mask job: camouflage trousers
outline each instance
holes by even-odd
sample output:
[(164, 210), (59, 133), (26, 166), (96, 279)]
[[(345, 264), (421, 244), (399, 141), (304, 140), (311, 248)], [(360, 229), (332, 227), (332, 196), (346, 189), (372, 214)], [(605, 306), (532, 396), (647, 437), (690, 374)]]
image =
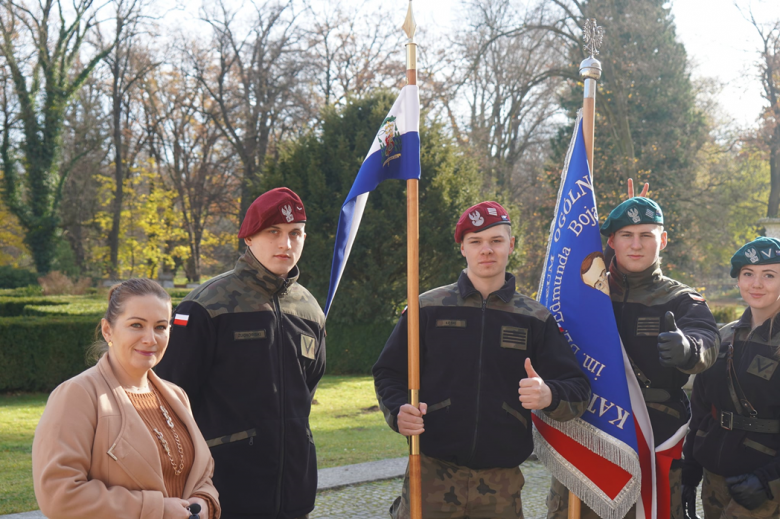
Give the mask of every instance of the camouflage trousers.
[[(568, 515), (568, 503), (569, 491), (563, 484), (553, 477), (549, 494), (547, 498), (547, 506), (548, 508), (547, 519), (567, 519)], [(682, 506), (682, 489), (681, 478), (682, 472), (680, 468), (674, 468), (670, 470), (670, 495), (671, 519), (683, 519), (684, 517)], [(598, 519), (598, 515), (593, 512), (584, 502), (581, 506), (581, 519)], [(634, 505), (625, 516), (625, 519), (635, 519), (636, 515), (636, 505)]]
[[(523, 519), (521, 492), (525, 481), (519, 467), (475, 470), (421, 455), (422, 512), (424, 519)], [(409, 473), (407, 468), (401, 496), (396, 499), (390, 509), (390, 514), (393, 519), (409, 519)]]
[(756, 510), (748, 510), (733, 501), (729, 493), (724, 477), (711, 473), (705, 469), (702, 486), (702, 502), (705, 519), (759, 519), (780, 517), (780, 502), (776, 493), (775, 499), (766, 502)]

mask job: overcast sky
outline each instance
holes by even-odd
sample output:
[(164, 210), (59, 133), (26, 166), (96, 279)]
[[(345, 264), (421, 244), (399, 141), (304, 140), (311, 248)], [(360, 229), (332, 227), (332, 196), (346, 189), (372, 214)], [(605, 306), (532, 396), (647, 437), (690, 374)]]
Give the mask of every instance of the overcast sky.
[[(722, 86), (718, 98), (724, 117), (743, 127), (754, 126), (764, 104), (756, 66), (760, 41), (755, 28), (746, 20), (735, 4), (735, 0), (669, 0), (676, 23), (678, 37), (685, 46), (692, 63), (693, 78), (711, 80)], [(443, 31), (454, 28), (458, 22), (458, 7), (461, 3), (456, 0), (413, 0), (413, 7), (418, 26), (427, 28), (426, 33), (418, 36), (418, 44), (422, 47), (426, 45), (426, 38), (434, 38)], [(403, 22), (407, 7), (407, 0), (341, 0), (343, 4), (361, 5), (363, 11), (370, 11), (373, 5), (387, 17), (387, 23), (399, 27)], [(757, 19), (770, 21), (780, 19), (780, 0), (737, 0), (744, 9), (751, 7)], [(169, 3), (184, 4), (187, 15), (180, 11), (169, 14), (166, 19), (176, 18), (174, 25), (188, 24), (187, 17), (192, 21), (197, 15), (197, 5), (208, 5), (210, 1), (162, 0), (163, 4)], [(308, 0), (315, 5), (325, 0)], [(236, 0), (237, 3), (245, 3), (249, 0)], [(605, 37), (610, 37), (608, 26)], [(209, 30), (201, 25), (200, 30)]]
[[(753, 126), (764, 104), (756, 70), (757, 53), (760, 43), (756, 30), (743, 16), (734, 4), (734, 0), (671, 0), (672, 13), (675, 18), (678, 37), (685, 46), (693, 65), (694, 77), (711, 78), (725, 85), (718, 99), (726, 115), (742, 126)], [(419, 26), (452, 26), (458, 22), (453, 0), (413, 0), (413, 8)], [(775, 20), (780, 18), (780, 0), (738, 0), (742, 7), (752, 6), (758, 20)], [(402, 23), (407, 3), (402, 0), (391, 0), (398, 3)], [(609, 27), (606, 27), (606, 37), (609, 37)], [(424, 41), (420, 39), (419, 44), (424, 46)]]

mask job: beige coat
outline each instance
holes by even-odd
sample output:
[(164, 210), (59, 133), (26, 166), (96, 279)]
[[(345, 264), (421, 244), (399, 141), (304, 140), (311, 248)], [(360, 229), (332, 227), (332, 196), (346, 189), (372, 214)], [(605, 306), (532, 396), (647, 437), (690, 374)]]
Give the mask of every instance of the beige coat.
[[(168, 496), (164, 485), (161, 461), (156, 441), (125, 393), (112, 371), (107, 354), (93, 367), (61, 384), (51, 394), (36, 430), (32, 451), (34, 490), (41, 511), (50, 519), (147, 519), (161, 519), (163, 515), (163, 499)], [(195, 458), (181, 497), (186, 499), (196, 493), (206, 493), (217, 501), (218, 493), (212, 483), (213, 460), (208, 447), (192, 416), (187, 395), (178, 386), (162, 380), (150, 371), (149, 376), (174, 412), (186, 426), (193, 441)]]

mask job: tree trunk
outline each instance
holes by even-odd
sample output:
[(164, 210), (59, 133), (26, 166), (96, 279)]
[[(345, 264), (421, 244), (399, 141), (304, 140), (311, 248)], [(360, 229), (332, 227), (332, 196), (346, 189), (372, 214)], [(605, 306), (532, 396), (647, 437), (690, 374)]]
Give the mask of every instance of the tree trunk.
[(774, 218), (778, 217), (778, 206), (780, 206), (780, 123), (776, 123), (770, 141), (770, 191), (767, 208), (767, 217)]
[(55, 254), (56, 232), (57, 228), (56, 219), (50, 216), (44, 216), (37, 219), (35, 226), (27, 227), (24, 242), (28, 247), (33, 257), (37, 272), (41, 275), (45, 275), (50, 271)]
[(121, 216), (123, 200), (123, 182), (124, 178), (123, 163), (122, 136), (121, 113), (122, 115), (121, 95), (119, 81), (119, 55), (114, 61), (113, 74), (112, 96), (113, 106), (113, 142), (115, 150), (115, 167), (114, 171), (115, 181), (114, 199), (112, 206), (112, 225), (108, 239), (110, 254), (109, 276), (113, 279), (118, 279), (118, 261), (119, 239), (121, 224)]
[(79, 273), (83, 276), (87, 274), (86, 263), (86, 252), (84, 248), (84, 243), (85, 239), (84, 234), (84, 227), (79, 221), (64, 233), (66, 238), (74, 255), (75, 262), (79, 269)]

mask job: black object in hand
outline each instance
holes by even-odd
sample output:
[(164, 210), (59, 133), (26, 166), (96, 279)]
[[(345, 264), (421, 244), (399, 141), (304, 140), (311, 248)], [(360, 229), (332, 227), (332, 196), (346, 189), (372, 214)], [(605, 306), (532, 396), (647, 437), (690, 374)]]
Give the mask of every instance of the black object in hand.
[(749, 510), (755, 510), (765, 503), (769, 498), (760, 480), (753, 474), (749, 473), (725, 478), (725, 483), (727, 484), (729, 492), (734, 501), (743, 507)]
[(194, 504), (191, 504), (187, 507), (191, 514), (190, 519), (200, 519), (198, 514), (201, 510), (201, 506), (196, 503), (192, 503)]
[(684, 515), (684, 519), (699, 519), (696, 512), (696, 496), (697, 498), (696, 486), (682, 484), (682, 500)]
[(666, 331), (658, 334), (658, 343), (659, 361), (662, 366), (671, 368), (683, 366), (688, 363), (692, 354), (690, 344), (687, 338), (677, 327), (673, 312), (669, 311), (665, 315), (664, 319)]

